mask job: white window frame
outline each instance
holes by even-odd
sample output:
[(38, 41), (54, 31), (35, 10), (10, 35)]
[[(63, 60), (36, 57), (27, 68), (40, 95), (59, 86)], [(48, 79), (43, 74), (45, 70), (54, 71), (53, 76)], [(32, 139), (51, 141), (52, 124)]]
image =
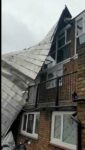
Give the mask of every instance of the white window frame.
[[(84, 34), (85, 32), (84, 24), (85, 18), (85, 10), (83, 13), (78, 16), (75, 20), (75, 53), (76, 55), (76, 50), (77, 50), (76, 46), (77, 42), (77, 38)], [(77, 33), (77, 22), (81, 19), (83, 19), (83, 29), (82, 34), (81, 32), (78, 36)]]
[[(67, 30), (71, 27), (68, 27), (60, 31), (60, 34), (64, 32), (65, 36), (65, 44), (63, 45), (59, 48), (57, 49), (61, 49), (68, 44), (71, 43), (71, 40), (67, 41), (66, 38), (67, 40)], [(60, 38), (61, 40), (62, 38), (63, 37)], [(58, 40), (59, 41), (59, 37)]]
[[(22, 117), (21, 130), (21, 134), (25, 136), (37, 139), (38, 138), (38, 134), (36, 133), (35, 132), (36, 118), (37, 115), (40, 115), (40, 112), (32, 112), (26, 113), (28, 112), (24, 113), (23, 113)], [(33, 124), (33, 129), (32, 133), (28, 133), (25, 129), (25, 132), (23, 129), (24, 119), (24, 115), (27, 115), (26, 127), (27, 129), (28, 116), (29, 114), (33, 114), (34, 115)]]
[[(63, 115), (65, 114), (69, 114), (67, 115), (75, 113), (73, 112), (66, 112), (68, 111), (64, 112), (59, 112), (61, 111), (57, 112), (53, 112), (52, 115), (51, 129), (51, 138), (50, 143), (53, 144), (67, 148), (71, 148), (72, 150), (76, 150), (77, 148), (77, 146), (75, 145), (71, 145), (73, 144), (66, 143), (62, 141), (63, 129)], [(61, 134), (60, 139), (54, 138), (54, 125), (55, 117), (56, 115), (61, 116), (61, 123), (62, 121), (61, 126)]]

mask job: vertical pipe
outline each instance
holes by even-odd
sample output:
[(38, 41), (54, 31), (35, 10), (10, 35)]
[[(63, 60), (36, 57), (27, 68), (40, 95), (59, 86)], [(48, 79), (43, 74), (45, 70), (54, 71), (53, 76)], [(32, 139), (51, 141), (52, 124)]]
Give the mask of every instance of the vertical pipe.
[(35, 103), (35, 107), (37, 107), (38, 99), (39, 87), (39, 83), (37, 86), (36, 98)]
[(81, 141), (82, 143), (81, 138), (81, 123), (78, 123), (78, 150), (82, 150), (82, 148)]
[(55, 103), (56, 107), (58, 105), (59, 95), (59, 76), (57, 79), (57, 86), (56, 99), (56, 105)]

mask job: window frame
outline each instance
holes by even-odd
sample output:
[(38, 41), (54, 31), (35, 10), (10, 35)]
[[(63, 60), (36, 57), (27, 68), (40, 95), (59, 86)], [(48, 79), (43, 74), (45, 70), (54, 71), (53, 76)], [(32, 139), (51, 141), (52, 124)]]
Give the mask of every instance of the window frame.
[[(65, 44), (58, 48), (58, 46), (59, 38), (57, 36), (56, 49), (57, 49), (56, 54), (56, 60), (57, 64), (65, 61), (69, 59), (71, 57), (69, 57), (65, 59), (61, 59), (63, 60), (58, 62), (58, 58), (57, 60), (58, 55), (58, 51), (61, 51), (63, 47), (64, 48), (66, 46), (68, 46), (71, 42), (71, 40), (68, 40), (67, 42), (67, 30), (71, 28), (71, 25), (69, 23), (67, 26), (60, 31), (60, 35), (63, 31), (65, 35)], [(58, 36), (59, 36), (59, 35), (58, 34)]]
[[(63, 118), (64, 120), (63, 115), (65, 114), (69, 114), (67, 115), (75, 113), (73, 111), (69, 112), (65, 111), (67, 112), (63, 111), (64, 112), (58, 111), (60, 112), (53, 112), (52, 115), (51, 130), (51, 134), (50, 143), (53, 144), (58, 145), (56, 146), (61, 146), (66, 148), (70, 148), (69, 147), (73, 150), (76, 150), (77, 149), (77, 145), (70, 144), (62, 141), (63, 131)], [(61, 128), (60, 131), (61, 129), (60, 139), (54, 138), (54, 126), (55, 118), (56, 114), (57, 116), (61, 116)]]
[[(38, 135), (39, 134), (35, 133), (36, 121), (36, 116), (41, 114), (39, 113), (41, 112), (25, 112), (27, 113), (23, 113), (22, 117), (21, 128), (21, 134), (25, 136), (33, 138), (38, 139)], [(33, 114), (34, 115), (33, 124), (33, 128), (32, 133), (29, 133), (25, 130), (23, 130), (24, 120), (24, 116), (27, 115), (26, 128), (27, 130), (28, 117), (29, 114)]]
[[(84, 34), (85, 34), (85, 29), (84, 25), (85, 17), (85, 11), (77, 17), (75, 19), (75, 54), (77, 54), (77, 39)], [(81, 19), (83, 19), (83, 29), (82, 34), (81, 32), (78, 36), (77, 33), (77, 22)]]

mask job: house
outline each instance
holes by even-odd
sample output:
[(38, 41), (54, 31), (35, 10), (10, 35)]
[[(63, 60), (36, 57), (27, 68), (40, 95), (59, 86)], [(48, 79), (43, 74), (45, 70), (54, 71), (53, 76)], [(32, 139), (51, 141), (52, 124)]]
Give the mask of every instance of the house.
[[(24, 142), (26, 141), (26, 146), (28, 150), (78, 150), (85, 150), (85, 10), (83, 11), (74, 18), (73, 18), (67, 7), (65, 7), (57, 23), (48, 34), (44, 40), (37, 45), (26, 50), (22, 51), (18, 53), (10, 54), (3, 56), (3, 68), (7, 69), (16, 78), (14, 79), (18, 78), (14, 84), (19, 86), (20, 84), (20, 89), (22, 89), (20, 83), (22, 82), (28, 86), (23, 89), (29, 93), (27, 93), (25, 105), (24, 104), (22, 110), (17, 112), (19, 115), (16, 120), (14, 119), (8, 124), (13, 132), (17, 143)], [(20, 82), (18, 82), (19, 76), (20, 78)], [(13, 120), (15, 122), (12, 124)]]

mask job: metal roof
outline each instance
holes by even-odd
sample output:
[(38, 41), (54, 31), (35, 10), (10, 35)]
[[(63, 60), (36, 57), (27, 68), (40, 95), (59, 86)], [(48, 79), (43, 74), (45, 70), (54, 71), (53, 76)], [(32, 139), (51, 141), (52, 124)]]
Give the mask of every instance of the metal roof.
[(39, 72), (49, 52), (52, 42), (54, 32), (55, 28), (54, 26), (52, 29), (43, 41), (42, 40), (39, 44), (25, 50), (19, 51), (20, 52), (11, 53), (4, 55), (3, 55), (2, 59), (3, 60), (1, 61), (6, 63), (12, 67), (12, 69), (15, 69), (21, 73), (25, 76), (26, 76), (34, 80)]
[(47, 56), (50, 50), (51, 44), (52, 44), (53, 36), (55, 29), (55, 27), (53, 27), (51, 31), (49, 33), (44, 40), (37, 45), (22, 51), (6, 54), (2, 56), (2, 112), (1, 110), (2, 116), (2, 137), (4, 137), (9, 129), (13, 122), (16, 118), (18, 114), (24, 105), (25, 103), (25, 96), (23, 93), (23, 91), (27, 88), (29, 84), (33, 82), (36, 78)]

